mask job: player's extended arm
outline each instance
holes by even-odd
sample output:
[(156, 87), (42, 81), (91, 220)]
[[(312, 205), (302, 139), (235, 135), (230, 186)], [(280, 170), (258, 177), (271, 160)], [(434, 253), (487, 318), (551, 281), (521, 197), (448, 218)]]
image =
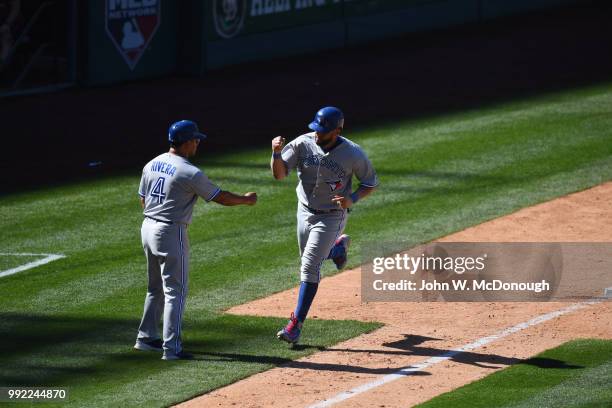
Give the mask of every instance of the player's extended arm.
[(228, 191), (222, 191), (211, 200), (217, 203), (224, 206), (247, 205), (255, 205), (257, 201), (257, 194), (254, 192), (248, 192), (243, 195), (239, 195), (232, 193)]
[(140, 202), (143, 209), (144, 209), (145, 205), (145, 201), (144, 197), (140, 197)]
[(278, 136), (272, 140), (272, 148), (273, 154), (270, 165), (272, 171), (273, 177), (277, 180), (281, 180), (287, 176), (287, 169), (285, 164), (280, 156), (285, 142), (285, 138)]
[(345, 209), (349, 208), (357, 201), (371, 194), (377, 187), (368, 187), (361, 185), (358, 189), (349, 196), (345, 197), (339, 196), (337, 195), (331, 200), (341, 207)]

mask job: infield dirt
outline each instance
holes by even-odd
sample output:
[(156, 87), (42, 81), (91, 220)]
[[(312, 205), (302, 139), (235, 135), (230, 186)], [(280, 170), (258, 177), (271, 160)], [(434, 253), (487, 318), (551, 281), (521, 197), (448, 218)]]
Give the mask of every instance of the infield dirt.
[[(245, 407), (286, 406), (308, 406), (377, 379), (400, 368), (415, 364), (545, 313), (563, 308), (570, 303), (360, 303), (360, 272), (358, 268), (324, 279), (310, 314), (311, 318), (332, 319), (347, 319), (382, 322), (386, 325), (375, 332), (363, 335), (293, 362), (253, 376), (184, 403), (180, 407), (240, 406)], [(405, 407), (420, 403), (572, 339), (584, 337), (612, 339), (612, 302), (602, 302), (526, 329), (406, 377), (370, 390), (336, 405), (356, 407)], [(612, 182), (528, 208), (445, 237), (439, 241), (471, 242), (612, 242)], [(267, 316), (287, 316), (293, 307), (297, 294), (297, 288), (230, 309), (228, 313)]]

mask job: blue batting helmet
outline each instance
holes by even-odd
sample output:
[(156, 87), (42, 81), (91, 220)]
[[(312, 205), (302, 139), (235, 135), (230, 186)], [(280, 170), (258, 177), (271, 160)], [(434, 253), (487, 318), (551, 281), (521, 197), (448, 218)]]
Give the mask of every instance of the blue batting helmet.
[(338, 128), (342, 128), (344, 124), (344, 116), (341, 110), (335, 107), (324, 107), (317, 112), (315, 116), (314, 121), (307, 126), (312, 130), (323, 133), (329, 132)]
[(204, 140), (207, 136), (201, 133), (200, 134), (198, 127), (196, 123), (190, 120), (182, 120), (172, 124), (169, 129), (168, 134), (168, 138), (169, 142), (176, 144), (180, 144), (189, 140), (199, 138), (197, 139)]

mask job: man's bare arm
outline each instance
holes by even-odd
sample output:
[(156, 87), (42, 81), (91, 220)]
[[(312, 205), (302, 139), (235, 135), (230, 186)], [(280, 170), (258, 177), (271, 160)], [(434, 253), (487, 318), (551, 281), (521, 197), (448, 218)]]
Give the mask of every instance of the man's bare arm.
[(253, 192), (249, 192), (243, 195), (238, 195), (228, 191), (221, 191), (212, 201), (224, 206), (249, 205), (255, 205), (257, 201), (257, 194)]
[(272, 172), (273, 176), (276, 180), (280, 180), (284, 179), (287, 175), (287, 168), (280, 155), (285, 143), (285, 138), (278, 136), (272, 140), (272, 145), (273, 155), (271, 159), (270, 165)]

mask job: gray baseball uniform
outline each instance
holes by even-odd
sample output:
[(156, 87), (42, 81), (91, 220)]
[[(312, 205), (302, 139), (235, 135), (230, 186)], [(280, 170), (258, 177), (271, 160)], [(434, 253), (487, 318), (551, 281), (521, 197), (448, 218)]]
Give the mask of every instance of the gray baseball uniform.
[(352, 193), (352, 176), (356, 176), (362, 186), (375, 187), (378, 183), (377, 175), (369, 159), (360, 146), (339, 135), (340, 143), (329, 152), (324, 152), (322, 148), (316, 144), (314, 131), (300, 136), (289, 143), (282, 149), (282, 159), (289, 171), (296, 168), (299, 181), (296, 191), (298, 196), (297, 225), (297, 233), (301, 259), (301, 282), (320, 282), (320, 267), (329, 254), (337, 238), (342, 234), (346, 224), (348, 212), (331, 201), (335, 195), (348, 196)]
[(159, 339), (158, 326), (163, 309), (163, 345), (164, 351), (175, 354), (181, 352), (181, 325), (188, 285), (189, 257), (189, 243), (186, 226), (191, 222), (193, 208), (199, 196), (209, 202), (221, 192), (220, 188), (211, 182), (203, 172), (181, 156), (165, 152), (144, 166), (138, 194), (145, 200), (144, 215), (141, 231), (142, 243), (147, 260), (148, 276), (148, 286), (143, 315), (139, 329), (138, 340), (149, 341)]

